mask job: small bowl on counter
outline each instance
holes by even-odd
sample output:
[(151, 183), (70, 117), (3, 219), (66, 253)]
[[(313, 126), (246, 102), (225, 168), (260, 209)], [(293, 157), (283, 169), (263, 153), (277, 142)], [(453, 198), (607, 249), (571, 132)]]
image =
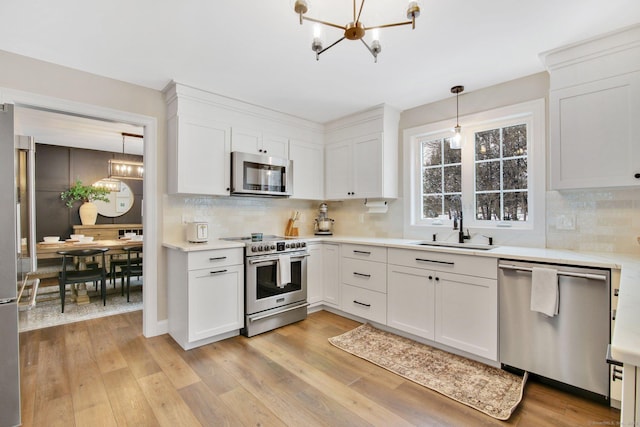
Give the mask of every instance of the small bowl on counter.
[(43, 239), (44, 243), (56, 243), (60, 241), (60, 237), (58, 236), (44, 236)]

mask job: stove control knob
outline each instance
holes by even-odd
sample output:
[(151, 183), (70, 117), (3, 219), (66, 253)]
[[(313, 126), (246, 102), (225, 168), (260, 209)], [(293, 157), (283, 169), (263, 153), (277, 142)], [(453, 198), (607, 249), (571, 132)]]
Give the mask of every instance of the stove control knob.
[(290, 248), (290, 244), (288, 243), (286, 243), (285, 246), (286, 249)]
[(301, 245), (301, 247), (304, 247), (302, 248), (306, 247), (306, 242), (302, 242)]
[(301, 243), (300, 242), (296, 242), (296, 248), (300, 248), (301, 247)]
[(276, 246), (275, 245), (271, 245), (270, 248), (271, 250), (275, 250), (276, 248)]
[(251, 248), (252, 253), (253, 252), (257, 252), (258, 251), (258, 247), (254, 246)]

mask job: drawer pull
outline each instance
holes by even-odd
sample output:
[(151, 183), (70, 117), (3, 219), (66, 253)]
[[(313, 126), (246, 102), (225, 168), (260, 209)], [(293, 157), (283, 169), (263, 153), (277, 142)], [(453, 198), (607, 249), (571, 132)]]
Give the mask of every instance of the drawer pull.
[(416, 258), (414, 259), (418, 262), (427, 262), (441, 264), (454, 266), (454, 262), (441, 261), (418, 258)]
[(223, 269), (225, 270), (212, 271), (209, 273), (213, 275), (214, 274), (219, 274), (224, 273), (228, 271), (227, 269)]
[(614, 366), (613, 370), (612, 371), (612, 381), (621, 380), (623, 379), (623, 374), (622, 376), (623, 371), (619, 368)]
[(614, 291), (614, 296), (617, 296), (615, 297), (619, 296), (619, 288), (615, 288)]
[(372, 276), (369, 274), (362, 274), (364, 273), (353, 272), (353, 276), (354, 275), (362, 277), (370, 278)]
[(224, 260), (228, 257), (225, 256), (221, 256), (223, 257), (215, 257), (209, 258), (209, 261), (213, 261)]
[(356, 300), (353, 300), (353, 303), (366, 307), (371, 307), (371, 304), (368, 304), (360, 302)]
[(617, 311), (615, 308), (612, 312), (612, 320), (615, 321), (616, 319)]
[(354, 250), (353, 253), (356, 254), (371, 255), (371, 252), (367, 251), (364, 251)]

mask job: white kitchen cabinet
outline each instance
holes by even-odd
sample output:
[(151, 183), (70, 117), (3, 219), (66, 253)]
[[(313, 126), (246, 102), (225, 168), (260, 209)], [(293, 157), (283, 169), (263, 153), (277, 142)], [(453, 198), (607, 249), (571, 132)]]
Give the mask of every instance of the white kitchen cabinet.
[(640, 130), (640, 31), (640, 24), (616, 32), (544, 53), (542, 58), (550, 74), (549, 114), (550, 180), (551, 188), (556, 190), (586, 188), (640, 186), (640, 145), (637, 140)]
[(288, 158), (289, 142), (287, 138), (268, 134), (255, 130), (238, 127), (233, 127), (231, 143), (232, 151), (237, 151), (255, 154), (265, 155), (283, 158)]
[(307, 301), (311, 307), (322, 303), (323, 297), (324, 275), (324, 268), (323, 243), (309, 243), (307, 247), (309, 255), (307, 259)]
[(620, 426), (637, 426), (640, 422), (640, 387), (639, 368), (630, 364), (624, 364), (623, 368), (621, 418)]
[(399, 113), (385, 106), (381, 106), (374, 109), (338, 120), (327, 125), (327, 145), (325, 151), (325, 194), (327, 200), (342, 200), (352, 198), (360, 199), (369, 198), (396, 198), (398, 184), (397, 175), (398, 145), (397, 141)]
[(637, 137), (640, 133), (640, 72), (636, 72), (562, 89), (551, 91), (549, 110), (550, 117), (551, 187), (558, 190), (566, 189), (633, 186), (640, 185), (640, 146)]
[(324, 146), (295, 140), (291, 140), (289, 144), (289, 159), (293, 161), (293, 182), (294, 182), (292, 199), (319, 200), (324, 200)]
[(335, 308), (340, 308), (340, 245), (331, 243), (323, 243), (323, 266), (324, 270), (323, 285), (323, 300), (324, 304)]
[(491, 360), (498, 360), (498, 305), (497, 280), (436, 271), (434, 274), (436, 283), (435, 290), (435, 341)]
[(390, 248), (388, 252), (388, 306), (387, 313), (388, 325), (424, 338), (495, 361), (498, 357), (498, 320), (497, 259), (437, 252), (407, 250)]
[(169, 333), (178, 344), (185, 350), (237, 335), (244, 324), (244, 268), (242, 248), (211, 250), (188, 252), (173, 250), (168, 250), (168, 313)]
[(388, 264), (387, 325), (394, 328), (431, 340), (435, 339), (435, 284), (433, 272), (421, 269)]
[(341, 249), (341, 258), (340, 262), (341, 282), (340, 290), (341, 294), (340, 309), (348, 313), (382, 324), (386, 324), (387, 314), (387, 281), (386, 248), (360, 245), (344, 244)]
[(187, 115), (175, 115), (168, 120), (168, 154), (167, 158), (168, 168), (168, 193), (176, 194), (229, 195), (230, 183), (230, 173), (231, 127), (225, 124), (201, 119)]

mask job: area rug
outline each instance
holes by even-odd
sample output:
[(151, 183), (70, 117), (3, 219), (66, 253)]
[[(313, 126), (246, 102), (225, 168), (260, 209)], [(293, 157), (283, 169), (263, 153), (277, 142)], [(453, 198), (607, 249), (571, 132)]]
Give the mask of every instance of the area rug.
[(345, 351), (386, 369), (416, 383), (431, 389), (499, 420), (507, 420), (521, 401), (527, 377), (527, 372), (523, 377), (462, 357), (377, 329), (368, 324), (364, 324), (339, 336), (328, 338), (331, 344)]

